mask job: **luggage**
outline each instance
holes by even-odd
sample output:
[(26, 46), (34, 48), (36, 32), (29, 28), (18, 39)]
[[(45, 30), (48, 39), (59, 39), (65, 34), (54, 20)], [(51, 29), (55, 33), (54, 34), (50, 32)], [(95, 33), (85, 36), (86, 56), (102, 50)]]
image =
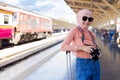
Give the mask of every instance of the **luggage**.
[(67, 80), (72, 80), (72, 76), (71, 67), (71, 55), (70, 51), (66, 51), (66, 56), (67, 68)]

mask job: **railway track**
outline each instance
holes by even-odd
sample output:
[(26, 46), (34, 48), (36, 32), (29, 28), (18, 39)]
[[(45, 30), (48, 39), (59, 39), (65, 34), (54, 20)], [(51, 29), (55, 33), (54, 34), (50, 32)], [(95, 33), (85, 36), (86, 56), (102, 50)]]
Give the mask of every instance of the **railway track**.
[[(18, 46), (16, 46), (2, 50), (0, 52), (0, 69), (1, 71), (5, 69), (4, 68), (8, 66), (9, 65), (14, 64), (14, 62), (17, 63), (15, 62), (20, 62), (18, 61), (25, 59), (23, 58), (27, 58), (27, 57), (32, 55), (40, 51), (50, 47), (62, 41), (65, 36), (66, 35), (62, 35), (57, 37), (54, 36), (51, 38), (46, 39), (38, 41), (36, 41), (31, 43)], [(4, 55), (1, 55), (2, 54)]]
[[(0, 49), (1, 50), (13, 47), (18, 45), (19, 46), (20, 45), (29, 44), (29, 43), (41, 40), (45, 39), (43, 38), (41, 38), (39, 39), (27, 42), (22, 42), (16, 45), (15, 45), (11, 43), (7, 43), (9, 44), (4, 43), (2, 47)], [(51, 37), (54, 37), (63, 35), (67, 33), (68, 32), (64, 32), (62, 33), (53, 33)]]

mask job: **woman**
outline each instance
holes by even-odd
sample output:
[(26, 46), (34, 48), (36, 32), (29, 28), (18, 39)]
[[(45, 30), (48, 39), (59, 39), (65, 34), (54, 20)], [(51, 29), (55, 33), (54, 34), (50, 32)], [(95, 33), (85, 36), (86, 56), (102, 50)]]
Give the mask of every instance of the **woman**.
[[(98, 48), (96, 42), (96, 37), (94, 33), (89, 31), (88, 28), (91, 24), (93, 22), (93, 18), (92, 13), (91, 11), (87, 9), (82, 9), (84, 10), (80, 10), (77, 15), (77, 22), (78, 26), (77, 26), (70, 30), (70, 31), (65, 39), (62, 44), (61, 49), (64, 51), (71, 51), (76, 53), (76, 80), (100, 80), (100, 64), (98, 58), (96, 58), (94, 59), (91, 54), (92, 53), (95, 51), (92, 49), (96, 49)], [(84, 38), (83, 36), (84, 34)]]

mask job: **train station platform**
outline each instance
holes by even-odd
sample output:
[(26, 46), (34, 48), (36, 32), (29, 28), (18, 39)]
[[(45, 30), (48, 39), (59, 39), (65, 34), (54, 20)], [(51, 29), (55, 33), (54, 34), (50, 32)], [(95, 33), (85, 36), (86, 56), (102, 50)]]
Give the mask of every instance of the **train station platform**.
[[(101, 47), (102, 53), (102, 54), (100, 58), (101, 68), (101, 80), (120, 80), (120, 75), (119, 77), (120, 71), (119, 67), (120, 65), (120, 48), (117, 47), (117, 44), (115, 44), (111, 43), (106, 40), (102, 40), (99, 36), (98, 38), (98, 42), (100, 49)], [(40, 67), (35, 71), (24, 79), (25, 80), (67, 80), (67, 76), (66, 63), (66, 56), (65, 52), (61, 51), (59, 52), (52, 58), (43, 65)], [(71, 64), (72, 68), (72, 80), (75, 80), (75, 60), (76, 58), (73, 54), (72, 56), (72, 60)], [(60, 48), (60, 45), (59, 46)]]

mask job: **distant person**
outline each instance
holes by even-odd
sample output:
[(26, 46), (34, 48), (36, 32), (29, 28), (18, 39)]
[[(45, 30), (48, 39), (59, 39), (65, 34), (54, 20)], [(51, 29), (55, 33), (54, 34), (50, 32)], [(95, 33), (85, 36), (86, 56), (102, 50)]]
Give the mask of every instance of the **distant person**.
[(114, 34), (112, 36), (112, 41), (110, 42), (117, 43), (118, 33), (119, 32), (114, 32)]
[(77, 15), (77, 24), (79, 25), (71, 29), (67, 36), (64, 40), (62, 44), (61, 49), (64, 51), (71, 51), (75, 53), (76, 55), (76, 80), (100, 80), (100, 69), (99, 56), (100, 52), (99, 52), (96, 40), (96, 37), (94, 33), (88, 30), (89, 25), (90, 26), (94, 19), (92, 15), (92, 12), (91, 11), (87, 9), (82, 9), (84, 10), (80, 10)]
[(119, 49), (120, 47), (120, 32), (118, 32), (118, 34), (117, 41), (116, 41), (118, 45)]

